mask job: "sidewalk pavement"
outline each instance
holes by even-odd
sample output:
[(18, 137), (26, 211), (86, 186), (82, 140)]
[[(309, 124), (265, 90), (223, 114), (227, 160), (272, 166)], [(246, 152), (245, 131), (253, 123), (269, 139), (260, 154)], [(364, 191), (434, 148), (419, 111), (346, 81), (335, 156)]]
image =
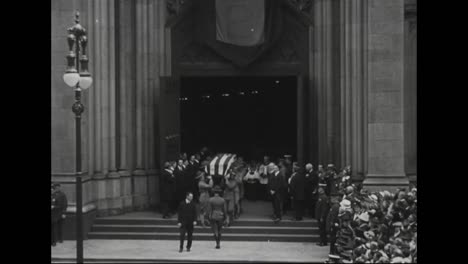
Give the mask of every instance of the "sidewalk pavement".
[[(120, 260), (189, 261), (243, 261), (247, 262), (251, 261), (272, 262), (319, 262), (323, 263), (328, 257), (328, 253), (329, 247), (319, 247), (312, 243), (274, 242), (259, 242), (229, 241), (221, 242), (221, 249), (215, 249), (215, 241), (193, 241), (191, 252), (187, 252), (185, 248), (183, 252), (179, 254), (179, 241), (171, 240), (97, 240), (91, 239), (84, 241), (84, 259), (115, 261)], [(51, 254), (53, 262), (63, 260), (76, 258), (76, 241), (64, 241), (51, 249)]]

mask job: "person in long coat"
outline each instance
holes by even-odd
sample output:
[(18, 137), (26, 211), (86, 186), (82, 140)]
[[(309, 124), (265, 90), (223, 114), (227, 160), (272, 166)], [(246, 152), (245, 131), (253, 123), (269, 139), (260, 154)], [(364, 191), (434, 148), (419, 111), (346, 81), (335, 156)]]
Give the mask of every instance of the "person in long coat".
[(162, 171), (161, 180), (161, 202), (163, 218), (170, 218), (170, 212), (174, 211), (177, 203), (176, 196), (176, 179), (174, 175), (174, 169), (170, 162), (166, 162), (164, 165), (165, 169)]
[(174, 169), (174, 173), (176, 181), (176, 195), (177, 203), (180, 203), (181, 201), (185, 200), (185, 196), (187, 192), (187, 182), (186, 171), (182, 160), (179, 160), (177, 165)]
[(55, 246), (56, 242), (63, 243), (62, 229), (63, 231), (63, 222), (66, 216), (65, 214), (68, 206), (67, 196), (60, 190), (60, 184), (56, 183), (53, 185), (54, 191), (52, 198), (52, 245)]
[(293, 174), (290, 179), (291, 179), (290, 184), (290, 191), (292, 198), (293, 202), (293, 206), (295, 213), (295, 220), (300, 221), (303, 219), (304, 208), (305, 192), (305, 181), (304, 172), (299, 170), (299, 167), (295, 166), (293, 170), (294, 170)]
[(339, 219), (338, 215), (339, 215), (340, 200), (340, 196), (339, 195), (335, 195), (330, 198), (331, 206), (330, 210), (327, 216), (326, 223), (326, 229), (329, 235), (330, 241), (330, 254), (336, 254), (336, 247), (335, 245), (337, 237), (337, 232), (339, 229)]
[(281, 191), (284, 190), (284, 179), (280, 176), (280, 172), (278, 166), (269, 163), (268, 168), (271, 173), (268, 180), (268, 188), (271, 196), (273, 208), (274, 216), (274, 221), (277, 222), (281, 221), (282, 216), (281, 211), (281, 203), (282, 199), (281, 195), (282, 195)]
[(326, 219), (330, 208), (328, 198), (323, 188), (321, 187), (318, 189), (319, 195), (316, 205), (316, 210), (315, 215), (318, 222), (320, 235), (320, 242), (316, 244), (322, 246), (326, 246), (327, 244)]
[(197, 212), (196, 207), (193, 201), (193, 193), (188, 192), (185, 199), (179, 204), (178, 211), (178, 225), (180, 229), (180, 243), (179, 252), (183, 251), (184, 242), (185, 238), (185, 234), (187, 234), (187, 251), (190, 251), (192, 243), (192, 236), (194, 228), (196, 224), (197, 216)]
[(313, 170), (313, 165), (309, 163), (309, 164), (306, 165), (305, 170), (304, 186), (305, 198), (305, 207), (309, 213), (312, 218), (315, 218), (315, 204), (317, 199), (317, 195), (318, 183), (319, 181), (317, 172)]

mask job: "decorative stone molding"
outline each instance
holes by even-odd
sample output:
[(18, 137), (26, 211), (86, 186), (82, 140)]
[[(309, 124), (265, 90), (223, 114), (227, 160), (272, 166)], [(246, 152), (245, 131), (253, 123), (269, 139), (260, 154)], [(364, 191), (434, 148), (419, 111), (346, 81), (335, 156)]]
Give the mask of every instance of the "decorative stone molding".
[(310, 11), (312, 6), (312, 0), (287, 0), (296, 7), (299, 11), (309, 14)]

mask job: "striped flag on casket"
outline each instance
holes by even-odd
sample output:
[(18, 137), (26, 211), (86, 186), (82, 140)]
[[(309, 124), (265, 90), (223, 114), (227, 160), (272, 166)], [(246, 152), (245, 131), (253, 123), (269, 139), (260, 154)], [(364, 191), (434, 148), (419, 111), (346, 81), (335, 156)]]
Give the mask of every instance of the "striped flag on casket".
[(236, 155), (234, 154), (220, 154), (215, 157), (205, 168), (205, 172), (210, 175), (215, 176), (225, 176), (236, 159)]

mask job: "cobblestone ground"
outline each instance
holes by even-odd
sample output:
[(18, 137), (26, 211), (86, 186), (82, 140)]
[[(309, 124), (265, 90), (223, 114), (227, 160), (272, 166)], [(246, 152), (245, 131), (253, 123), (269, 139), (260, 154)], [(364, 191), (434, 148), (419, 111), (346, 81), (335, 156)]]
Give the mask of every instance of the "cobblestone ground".
[[(312, 243), (270, 242), (255, 242), (227, 241), (221, 243), (221, 249), (215, 249), (215, 241), (194, 241), (191, 252), (178, 252), (179, 246), (179, 241), (163, 240), (86, 240), (84, 243), (84, 259), (127, 260), (131, 259), (138, 260), (175, 260), (218, 261), (261, 261), (266, 262), (270, 261), (279, 262), (322, 262), (327, 259), (329, 247), (319, 247)], [(62, 259), (72, 259), (76, 257), (76, 241), (65, 241), (51, 249), (51, 253), (52, 259), (56, 261)]]

